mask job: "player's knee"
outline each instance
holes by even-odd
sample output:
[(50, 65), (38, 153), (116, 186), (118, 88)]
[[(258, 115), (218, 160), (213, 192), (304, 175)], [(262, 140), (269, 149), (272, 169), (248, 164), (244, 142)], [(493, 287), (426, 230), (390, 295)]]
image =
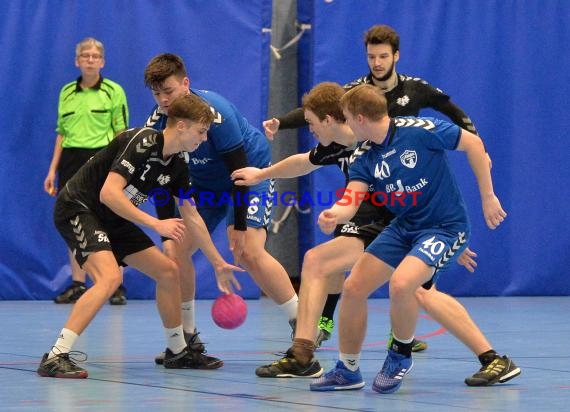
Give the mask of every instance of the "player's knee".
[(162, 272), (165, 277), (169, 280), (175, 282), (179, 282), (180, 280), (180, 270), (179, 266), (174, 260), (168, 259), (169, 260), (165, 260), (163, 272)]
[(162, 259), (161, 264), (157, 268), (155, 273), (149, 273), (150, 276), (160, 283), (176, 284), (180, 284), (180, 269), (178, 264), (173, 260), (169, 258), (164, 258), (166, 259)]
[(100, 279), (97, 283), (101, 284), (105, 289), (105, 293), (110, 297), (119, 287), (122, 284), (123, 278), (121, 271), (115, 272), (109, 272), (105, 274), (105, 276), (100, 277)]
[(244, 250), (242, 254), (239, 259), (242, 265), (247, 268), (254, 268), (259, 266), (263, 254), (269, 253), (263, 249), (261, 250)]
[(303, 259), (302, 270), (303, 276), (304, 278), (308, 277), (313, 278), (322, 276), (322, 271), (321, 269), (324, 262), (320, 257), (318, 252), (313, 249), (309, 249), (305, 254)]
[(344, 283), (343, 287), (342, 292), (343, 299), (352, 300), (356, 300), (367, 299), (368, 295), (358, 283), (349, 277), (348, 277)]
[[(390, 299), (397, 299), (404, 296), (408, 296), (415, 293), (416, 289), (408, 280), (403, 277), (394, 277), (390, 280), (389, 289)], [(415, 296), (417, 297), (417, 293)]]

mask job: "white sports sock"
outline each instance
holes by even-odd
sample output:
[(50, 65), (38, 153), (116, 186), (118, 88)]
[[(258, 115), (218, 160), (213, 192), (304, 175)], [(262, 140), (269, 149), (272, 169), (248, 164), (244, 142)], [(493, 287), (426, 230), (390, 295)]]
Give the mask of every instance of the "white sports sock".
[(52, 358), (58, 354), (65, 353), (69, 353), (79, 335), (69, 329), (63, 328), (55, 344), (50, 351), (48, 355), (48, 359)]
[(359, 369), (359, 365), (361, 354), (362, 353), (355, 354), (351, 354), (339, 353), (339, 360), (342, 361), (346, 368), (353, 372)]
[(414, 336), (412, 335), (413, 336), (409, 339), (401, 339), (395, 336), (397, 335), (393, 334), (394, 341), (395, 340), (396, 340), (404, 344), (410, 344), (414, 340)]
[(196, 327), (195, 324), (195, 300), (190, 300), (182, 303), (182, 312), (183, 328), (184, 332), (189, 333), (194, 333)]
[(292, 298), (284, 303), (277, 306), (284, 312), (285, 312), (288, 317), (289, 320), (296, 319), (297, 315), (298, 305), (298, 298), (297, 294), (294, 294)]
[(165, 335), (167, 340), (167, 347), (171, 350), (173, 354), (177, 354), (183, 351), (187, 345), (184, 339), (183, 330), (182, 324), (177, 327), (173, 328), (164, 328)]

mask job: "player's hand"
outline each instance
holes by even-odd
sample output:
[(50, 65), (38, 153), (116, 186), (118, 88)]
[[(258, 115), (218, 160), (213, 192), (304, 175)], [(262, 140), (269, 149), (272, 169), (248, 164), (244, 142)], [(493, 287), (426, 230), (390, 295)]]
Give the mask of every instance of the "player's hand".
[(154, 229), (157, 233), (164, 237), (171, 239), (177, 242), (181, 242), (184, 238), (185, 232), (185, 227), (183, 219), (177, 218), (171, 218), (169, 219), (165, 219), (163, 220), (157, 219)]
[(233, 272), (244, 272), (245, 270), (237, 266), (232, 265), (224, 261), (219, 264), (215, 264), (214, 268), (217, 284), (220, 291), (227, 294), (233, 293), (233, 288), (241, 291), (241, 287), (238, 281), (235, 277)]
[(273, 118), (263, 122), (263, 126), (265, 134), (268, 140), (273, 141), (274, 138), (279, 129), (280, 123), (279, 119)]
[(338, 220), (336, 214), (330, 209), (326, 209), (319, 215), (318, 220), (318, 225), (323, 233), (328, 234), (332, 233), (336, 227)]
[(490, 229), (494, 229), (498, 227), (504, 220), (506, 218), (507, 214), (503, 209), (498, 198), (493, 194), (483, 199), (482, 204), (483, 211), (485, 219), (487, 225)]
[(55, 186), (55, 173), (54, 173), (49, 172), (44, 181), (44, 189), (50, 196), (55, 197), (57, 194), (57, 189)]
[(465, 267), (469, 272), (474, 273), (477, 266), (477, 261), (476, 263), (475, 259), (478, 255), (468, 247), (467, 247), (459, 257), (457, 260), (457, 263)]
[(231, 179), (233, 180), (235, 185), (244, 186), (251, 186), (256, 184), (265, 179), (260, 178), (261, 169), (254, 167), (246, 167), (234, 171), (231, 175)]
[(234, 257), (234, 263), (239, 266), (241, 259), (241, 257), (245, 248), (246, 240), (246, 231), (235, 230), (233, 227), (229, 229), (229, 247)]

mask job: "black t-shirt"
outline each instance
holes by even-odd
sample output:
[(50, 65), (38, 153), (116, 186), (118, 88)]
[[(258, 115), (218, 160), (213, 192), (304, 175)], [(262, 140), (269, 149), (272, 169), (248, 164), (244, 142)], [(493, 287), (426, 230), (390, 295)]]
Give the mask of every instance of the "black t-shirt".
[[(408, 76), (403, 74), (398, 74), (398, 79), (396, 87), (385, 94), (388, 105), (388, 114), (390, 117), (405, 116), (418, 116), (423, 108), (431, 108), (449, 117), (454, 123), (471, 132), (477, 134), (476, 128), (467, 114), (458, 106), (451, 102), (450, 97), (438, 88), (432, 86), (421, 78)], [(300, 128), (307, 125), (302, 108), (298, 108), (278, 118), (280, 121), (280, 129)], [(373, 84), (371, 73), (344, 85), (345, 90), (349, 90), (359, 85), (366, 84)]]
[(105, 221), (123, 219), (99, 201), (100, 191), (110, 171), (115, 172), (126, 178), (127, 183), (123, 191), (133, 205), (138, 206), (147, 200), (149, 194), (155, 195), (157, 200), (170, 196), (179, 197), (181, 192), (186, 194), (190, 189), (188, 162), (183, 152), (171, 156), (167, 159), (163, 159), (162, 155), (164, 144), (164, 137), (162, 132), (149, 128), (134, 128), (125, 131), (112, 140), (110, 144), (90, 159), (68, 182), (66, 186), (70, 199), (83, 205), (93, 212), (101, 219)]
[(335, 142), (334, 142), (329, 145), (325, 146), (320, 143), (309, 152), (309, 159), (312, 164), (320, 166), (329, 165), (337, 165), (344, 174), (346, 179), (348, 179), (348, 164), (350, 157), (353, 153), (355, 147), (348, 147)]
[[(411, 77), (403, 74), (398, 74), (398, 81), (396, 87), (385, 94), (386, 99), (388, 103), (388, 113), (390, 117), (405, 116), (418, 116), (421, 108), (431, 108), (440, 111), (450, 99), (449, 96), (420, 78)], [(371, 73), (348, 83), (344, 87), (347, 91), (361, 84), (373, 84)]]

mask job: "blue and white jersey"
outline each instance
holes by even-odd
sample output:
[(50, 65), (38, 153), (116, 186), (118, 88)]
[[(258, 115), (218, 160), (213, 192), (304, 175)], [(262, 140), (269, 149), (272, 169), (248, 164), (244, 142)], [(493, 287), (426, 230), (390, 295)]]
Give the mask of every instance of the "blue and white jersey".
[(386, 202), (386, 206), (395, 216), (401, 226), (408, 230), (425, 228), (452, 223), (469, 224), (465, 203), (450, 168), (445, 150), (454, 150), (458, 146), (461, 130), (457, 125), (438, 119), (426, 117), (397, 117), (392, 119), (387, 137), (381, 145), (367, 141), (355, 152), (349, 172), (350, 181), (361, 181), (367, 184), (374, 184), (377, 202)]
[[(196, 151), (189, 153), (189, 164), (190, 176), (193, 186), (203, 190), (218, 192), (229, 191), (233, 187), (229, 172), (221, 156), (223, 154), (244, 146), (249, 166), (264, 168), (270, 165), (271, 153), (269, 144), (262, 132), (250, 125), (233, 104), (219, 94), (209, 91), (193, 89), (189, 90), (209, 104), (215, 116), (213, 123), (207, 133), (207, 141), (201, 144)], [(165, 128), (167, 116), (156, 106), (144, 125), (161, 131)]]

